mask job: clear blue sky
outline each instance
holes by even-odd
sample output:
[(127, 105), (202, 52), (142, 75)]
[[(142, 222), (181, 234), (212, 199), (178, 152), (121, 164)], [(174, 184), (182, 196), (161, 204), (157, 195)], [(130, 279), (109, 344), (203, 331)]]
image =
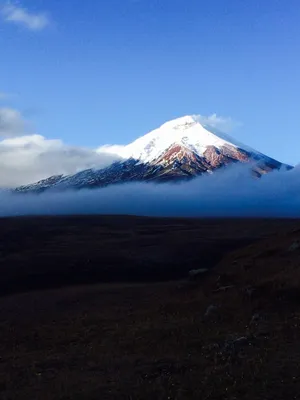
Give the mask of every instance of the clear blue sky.
[(0, 22), (0, 92), (18, 94), (4, 103), (19, 109), (35, 123), (37, 131), (48, 138), (60, 138), (70, 144), (93, 147), (108, 143), (125, 144), (170, 119), (188, 114), (216, 114), (231, 117), (244, 124), (231, 135), (251, 146), (285, 162), (300, 163), (300, 0), (58, 0), (22, 0), (18, 4), (34, 12), (47, 11), (51, 21), (48, 27), (37, 31), (29, 30), (14, 24)]

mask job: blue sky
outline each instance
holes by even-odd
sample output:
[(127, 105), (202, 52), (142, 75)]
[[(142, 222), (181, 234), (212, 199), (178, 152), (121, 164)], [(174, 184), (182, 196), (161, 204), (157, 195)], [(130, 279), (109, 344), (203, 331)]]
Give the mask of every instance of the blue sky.
[[(9, 5), (27, 12), (10, 19), (3, 12), (0, 22), (0, 106), (18, 110), (26, 120), (30, 121), (36, 132), (49, 139), (60, 139), (69, 145), (95, 147), (105, 144), (124, 144), (174, 118), (189, 114), (216, 115), (233, 118), (243, 124), (230, 133), (236, 138), (277, 159), (294, 164), (299, 163), (300, 125), (300, 24), (300, 0), (97, 0), (22, 0)], [(8, 8), (7, 3), (0, 1), (1, 7)], [(29, 19), (34, 16), (43, 20)]]

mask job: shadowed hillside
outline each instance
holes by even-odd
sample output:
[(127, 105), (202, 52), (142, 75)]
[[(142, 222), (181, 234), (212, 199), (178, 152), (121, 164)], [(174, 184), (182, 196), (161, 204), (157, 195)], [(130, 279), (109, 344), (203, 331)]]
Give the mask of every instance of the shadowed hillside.
[[(143, 283), (119, 283), (84, 285), (7, 295), (0, 298), (0, 397), (4, 399), (136, 399), (297, 399), (300, 392), (299, 341), (300, 293), (300, 221), (245, 220), (159, 220), (125, 217), (8, 219), (1, 221), (1, 230), (5, 245), (1, 248), (2, 289), (10, 278), (12, 292), (24, 290), (33, 277), (35, 284), (27, 287), (37, 289), (37, 282), (44, 283), (61, 273), (65, 278), (59, 284), (75, 283), (68, 274), (73, 270), (57, 265), (64, 259), (66, 264), (90, 257), (93, 268), (98, 264), (104, 269), (106, 259), (110, 268), (119, 272), (118, 259), (129, 273), (127, 280), (138, 270), (156, 262), (162, 269), (166, 258), (169, 277), (173, 277), (172, 265), (182, 265), (179, 274), (186, 277), (180, 281), (146, 283), (147, 274), (139, 276)], [(208, 265), (214, 267), (207, 276), (195, 281), (186, 280), (187, 272), (192, 266), (203, 267)], [(130, 269), (132, 259), (138, 259), (134, 273)], [(223, 243), (222, 251), (214, 258), (214, 251)], [(92, 270), (81, 268), (79, 277)], [(157, 280), (161, 275), (153, 274), (150, 279)], [(51, 276), (51, 265), (56, 274)]]
[(102, 282), (131, 282), (168, 281), (186, 277), (189, 270), (201, 268), (212, 268), (229, 251), (286, 228), (295, 225), (295, 221), (201, 219), (164, 219), (118, 216), (87, 216), (83, 217), (71, 217), (9, 218), (0, 220), (0, 266), (2, 273), (0, 277), (0, 295), (18, 291), (55, 287), (67, 285)]

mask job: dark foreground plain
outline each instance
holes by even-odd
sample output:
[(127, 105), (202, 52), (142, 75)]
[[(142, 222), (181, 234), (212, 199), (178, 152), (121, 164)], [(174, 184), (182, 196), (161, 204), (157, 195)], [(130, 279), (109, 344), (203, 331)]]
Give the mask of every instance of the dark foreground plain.
[[(158, 219), (107, 216), (95, 217), (10, 218), (0, 220), (0, 268), (0, 399), (129, 399), (299, 399), (300, 393), (300, 220)], [(211, 271), (196, 281), (187, 279), (189, 269), (207, 268)]]

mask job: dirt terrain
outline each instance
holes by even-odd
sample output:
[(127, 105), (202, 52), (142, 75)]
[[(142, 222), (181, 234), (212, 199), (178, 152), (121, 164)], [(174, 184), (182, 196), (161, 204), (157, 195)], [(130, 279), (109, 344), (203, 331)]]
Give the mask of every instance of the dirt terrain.
[(207, 219), (166, 219), (117, 216), (45, 217), (32, 218), (28, 217), (0, 219), (0, 296), (8, 293), (78, 284), (87, 284), (101, 282), (132, 282), (169, 281), (175, 279), (185, 278), (190, 269), (207, 268), (214, 267), (228, 251), (244, 246), (257, 240), (294, 226), (296, 221), (251, 220)]
[[(223, 220), (153, 219), (129, 217), (57, 217), (53, 218), (20, 218), (0, 220), (1, 247), (0, 252), (1, 277), (0, 320), (0, 399), (152, 399), (300, 399), (300, 220)], [(208, 268), (209, 272), (195, 280), (188, 279), (188, 271), (194, 268)]]

